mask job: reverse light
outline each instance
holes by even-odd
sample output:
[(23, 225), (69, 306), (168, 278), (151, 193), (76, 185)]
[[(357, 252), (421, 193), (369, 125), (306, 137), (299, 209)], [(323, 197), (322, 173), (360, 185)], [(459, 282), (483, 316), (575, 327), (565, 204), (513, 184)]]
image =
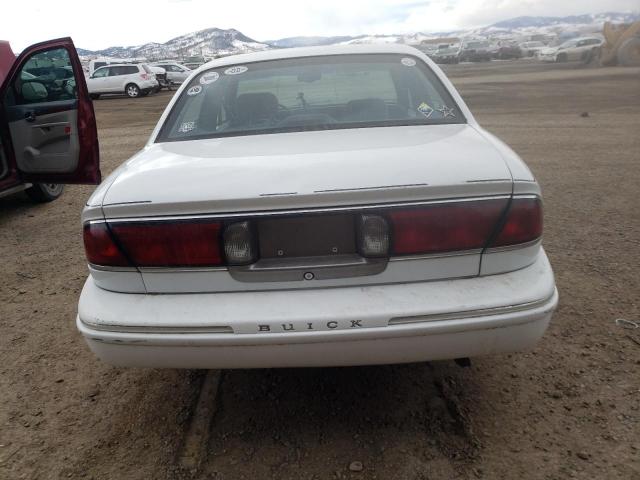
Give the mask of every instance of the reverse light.
[(225, 256), (228, 264), (237, 265), (242, 265), (252, 263), (256, 260), (257, 254), (257, 248), (254, 240), (255, 236), (252, 231), (252, 225), (249, 221), (244, 221), (231, 224), (226, 227), (223, 235)]
[(358, 249), (361, 255), (365, 257), (380, 257), (388, 255), (389, 245), (389, 228), (386, 220), (383, 216), (364, 214), (358, 218)]

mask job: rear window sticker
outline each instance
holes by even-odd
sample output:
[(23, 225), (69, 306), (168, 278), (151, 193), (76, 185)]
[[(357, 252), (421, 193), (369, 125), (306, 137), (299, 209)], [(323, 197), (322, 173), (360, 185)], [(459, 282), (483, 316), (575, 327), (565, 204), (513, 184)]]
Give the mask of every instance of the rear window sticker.
[(223, 72), (227, 75), (235, 75), (245, 73), (248, 69), (248, 67), (244, 66), (234, 66), (229, 68), (228, 68)]
[(183, 122), (180, 126), (178, 130), (178, 132), (183, 133), (187, 133), (195, 129), (196, 122), (194, 121), (190, 121), (186, 122)]
[(444, 105), (440, 106), (442, 107), (436, 109), (442, 114), (443, 118), (451, 117), (455, 117), (455, 114), (453, 108), (448, 107)]
[(219, 75), (218, 73), (214, 71), (215, 72), (207, 72), (205, 73), (201, 76), (199, 81), (201, 85), (207, 85), (212, 83), (218, 80), (219, 79)]
[(411, 67), (415, 66), (416, 65), (416, 61), (414, 59), (407, 57), (405, 57), (401, 59), (401, 63), (406, 66)]
[(187, 95), (192, 96), (198, 95), (202, 91), (202, 87), (200, 85), (196, 85), (191, 87), (190, 87), (187, 92)]
[(430, 118), (434, 111), (434, 109), (425, 102), (423, 102), (418, 106), (417, 110), (421, 113), (427, 118)]

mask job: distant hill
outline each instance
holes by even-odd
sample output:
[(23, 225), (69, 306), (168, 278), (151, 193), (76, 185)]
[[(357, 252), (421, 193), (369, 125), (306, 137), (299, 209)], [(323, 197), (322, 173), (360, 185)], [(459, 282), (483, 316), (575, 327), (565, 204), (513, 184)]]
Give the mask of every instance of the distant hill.
[(495, 23), (491, 27), (510, 29), (515, 29), (531, 27), (545, 27), (557, 25), (576, 25), (601, 24), (608, 20), (617, 23), (630, 23), (640, 19), (640, 13), (628, 13), (606, 12), (598, 14), (589, 14), (560, 17), (536, 16), (524, 16), (506, 20)]
[(226, 30), (217, 28), (210, 28), (176, 37), (164, 43), (157, 43), (153, 42), (137, 46), (116, 46), (94, 51), (83, 49), (78, 49), (79, 54), (85, 56), (94, 55), (121, 58), (141, 57), (139, 58), (156, 59), (178, 57), (186, 57), (195, 55), (210, 56), (224, 55), (253, 52), (268, 49), (270, 45), (253, 40), (237, 30), (233, 29)]

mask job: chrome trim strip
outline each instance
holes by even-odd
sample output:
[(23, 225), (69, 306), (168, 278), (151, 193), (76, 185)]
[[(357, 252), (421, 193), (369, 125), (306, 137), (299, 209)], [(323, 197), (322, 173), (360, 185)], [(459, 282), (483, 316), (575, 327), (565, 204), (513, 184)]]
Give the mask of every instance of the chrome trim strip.
[(365, 187), (342, 188), (338, 189), (331, 189), (317, 190), (313, 193), (327, 193), (344, 192), (359, 191), (380, 190), (402, 188), (418, 187), (423, 186), (428, 186), (428, 183), (418, 183), (414, 184), (392, 185)]
[(225, 265), (220, 267), (139, 267), (139, 271), (142, 273), (179, 273), (183, 272), (196, 273), (213, 272), (224, 271), (228, 271), (228, 269)]
[(505, 252), (510, 251), (517, 250), (537, 245), (541, 245), (542, 241), (542, 236), (536, 239), (528, 242), (517, 244), (498, 247), (488, 248), (482, 253), (486, 254)]
[(501, 179), (493, 179), (473, 180), (467, 180), (466, 183), (487, 183), (506, 182), (511, 182), (511, 179), (503, 178), (499, 178)]
[(413, 316), (409, 317), (396, 317), (389, 320), (388, 325), (397, 325), (451, 320), (455, 320), (472, 318), (486, 316), (500, 315), (520, 312), (536, 308), (544, 305), (550, 301), (556, 293), (554, 291), (550, 296), (536, 301), (520, 304), (489, 308), (456, 312)]
[(442, 258), (463, 256), (470, 255), (479, 255), (482, 253), (482, 249), (474, 249), (470, 250), (465, 250), (449, 252), (441, 253), (437, 253), (418, 255), (398, 256), (389, 258), (390, 262), (400, 261), (415, 260), (422, 260)]
[(89, 267), (95, 270), (109, 272), (123, 272), (156, 273), (175, 273), (186, 272), (193, 273), (204, 272), (227, 271), (228, 267), (138, 267), (106, 266), (88, 263)]
[(116, 266), (107, 266), (89, 263), (88, 265), (91, 269), (99, 271), (116, 272), (138, 272), (138, 269), (136, 267)]
[(263, 193), (259, 194), (260, 197), (275, 196), (287, 196), (296, 195), (299, 193), (297, 192), (279, 192), (281, 193), (276, 192), (274, 193)]
[(169, 333), (172, 334), (188, 334), (199, 333), (222, 334), (234, 334), (232, 326), (195, 326), (191, 327), (179, 326), (164, 327), (154, 326), (128, 326), (109, 324), (99, 324), (80, 319), (83, 324), (92, 329), (100, 331), (106, 331), (116, 333), (134, 333), (157, 334)]
[[(512, 195), (503, 195), (441, 199), (425, 201), (367, 205), (355, 205), (342, 207), (314, 208), (287, 210), (256, 211), (210, 214), (171, 215), (167, 216), (135, 217), (114, 217), (106, 219), (95, 220), (91, 220), (87, 223), (103, 223), (108, 221), (113, 223), (146, 222), (174, 220), (222, 219), (229, 218), (236, 218), (259, 217), (289, 215), (326, 213), (370, 210), (403, 207), (407, 207), (453, 203), (490, 200), (503, 199), (509, 199)], [(525, 195), (517, 195), (513, 198), (537, 198), (536, 195), (527, 194)]]

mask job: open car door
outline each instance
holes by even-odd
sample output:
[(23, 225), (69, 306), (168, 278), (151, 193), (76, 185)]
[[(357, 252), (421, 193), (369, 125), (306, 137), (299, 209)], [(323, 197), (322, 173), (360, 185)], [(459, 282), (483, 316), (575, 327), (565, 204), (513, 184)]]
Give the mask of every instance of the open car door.
[(0, 135), (6, 158), (7, 173), (15, 175), (23, 182), (36, 182), (56, 184), (71, 183), (98, 184), (101, 180), (96, 122), (82, 67), (72, 40), (67, 37), (37, 44), (28, 48), (16, 59), (0, 87)]

